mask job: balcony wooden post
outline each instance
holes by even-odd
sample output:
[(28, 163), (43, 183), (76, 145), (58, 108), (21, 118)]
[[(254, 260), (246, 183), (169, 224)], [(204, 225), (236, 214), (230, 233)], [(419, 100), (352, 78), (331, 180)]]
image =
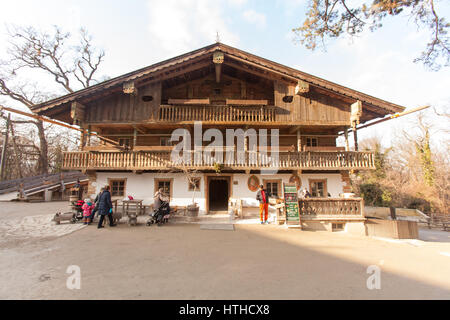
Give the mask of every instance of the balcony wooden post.
[(345, 145), (346, 149), (345, 149), (346, 151), (350, 151), (349, 142), (348, 131), (350, 130), (347, 128), (346, 127), (344, 132), (345, 136)]
[(301, 132), (299, 128), (297, 131), (297, 151), (300, 152), (301, 152)]
[(357, 130), (355, 125), (353, 132), (354, 137), (354, 141), (355, 151), (358, 151), (358, 143)]
[(87, 138), (87, 146), (91, 146), (91, 125), (88, 125)]
[(83, 130), (80, 134), (80, 143), (79, 150), (82, 151), (83, 151), (86, 144), (86, 131), (83, 127), (82, 129)]
[(133, 142), (132, 149), (134, 149), (137, 144), (137, 130), (138, 129), (134, 128), (133, 135)]

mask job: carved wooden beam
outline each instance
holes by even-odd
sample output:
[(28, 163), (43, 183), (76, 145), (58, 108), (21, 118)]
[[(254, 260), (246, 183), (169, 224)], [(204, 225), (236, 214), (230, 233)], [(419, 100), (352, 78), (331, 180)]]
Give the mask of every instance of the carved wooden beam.
[(247, 98), (247, 94), (246, 85), (245, 81), (241, 81), (240, 83), (241, 91), (241, 97), (242, 99), (246, 99)]
[(137, 125), (133, 125), (133, 128), (138, 131), (138, 132), (142, 134), (146, 134), (147, 133), (145, 129)]
[(215, 71), (216, 79), (216, 83), (220, 83), (221, 77), (221, 73), (222, 65), (224, 61), (224, 56), (223, 52), (217, 51), (213, 53), (213, 62), (215, 65)]
[(85, 110), (86, 110), (85, 106), (75, 101), (71, 103), (71, 110), (70, 115), (73, 120), (73, 123), (76, 125), (81, 125), (85, 118)]

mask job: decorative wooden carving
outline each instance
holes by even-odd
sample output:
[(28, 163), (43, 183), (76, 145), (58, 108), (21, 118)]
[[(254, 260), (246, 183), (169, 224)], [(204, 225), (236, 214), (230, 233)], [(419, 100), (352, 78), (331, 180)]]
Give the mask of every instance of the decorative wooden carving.
[(254, 175), (253, 175), (249, 177), (248, 182), (248, 187), (250, 191), (255, 192), (257, 191), (260, 184), (258, 177)]
[(353, 127), (360, 123), (360, 118), (362, 115), (362, 102), (358, 100), (358, 101), (352, 104), (351, 107), (351, 116), (350, 120)]
[(123, 92), (126, 94), (132, 94), (136, 95), (137, 93), (137, 89), (134, 82), (125, 82), (123, 85)]
[(215, 53), (214, 51), (213, 58), (213, 63), (218, 64), (222, 64), (224, 61), (224, 56), (223, 52), (217, 51)]
[(301, 80), (299, 80), (296, 87), (295, 88), (295, 94), (297, 95), (301, 95), (309, 92), (309, 85), (308, 83)]
[(221, 77), (221, 68), (224, 60), (224, 56), (223, 52), (217, 51), (213, 53), (213, 62), (215, 65), (216, 83), (220, 83)]
[(302, 183), (300, 177), (298, 175), (294, 175), (294, 173), (289, 179), (289, 183), (292, 184), (296, 183), (295, 184), (298, 191), (301, 187)]

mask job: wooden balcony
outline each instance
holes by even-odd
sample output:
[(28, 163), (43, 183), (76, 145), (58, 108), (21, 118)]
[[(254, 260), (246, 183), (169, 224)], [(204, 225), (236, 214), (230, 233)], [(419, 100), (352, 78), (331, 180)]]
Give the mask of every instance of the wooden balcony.
[(364, 218), (364, 202), (362, 198), (308, 198), (306, 199), (300, 199), (299, 202), (300, 213), (303, 219), (309, 220), (322, 219), (339, 220), (339, 218), (362, 219)]
[(237, 123), (260, 122), (274, 122), (276, 119), (274, 107), (260, 106), (241, 106), (219, 105), (161, 105), (159, 109), (158, 120), (166, 122), (191, 122), (196, 121), (220, 123)]
[[(251, 152), (244, 152), (239, 155), (234, 152), (234, 157), (223, 162), (223, 169), (242, 170), (276, 169), (281, 170), (347, 170), (352, 169), (356, 170), (375, 169), (374, 152), (314, 152), (308, 151), (306, 152), (279, 152), (277, 157), (270, 159), (270, 154)], [(171, 151), (130, 151), (126, 152), (88, 151), (81, 152), (64, 152), (62, 168), (66, 170), (139, 170), (166, 170), (181, 166), (201, 170), (210, 170), (214, 168), (215, 159), (204, 153), (202, 157), (195, 156), (191, 151), (186, 158), (185, 163), (181, 165), (173, 162)]]

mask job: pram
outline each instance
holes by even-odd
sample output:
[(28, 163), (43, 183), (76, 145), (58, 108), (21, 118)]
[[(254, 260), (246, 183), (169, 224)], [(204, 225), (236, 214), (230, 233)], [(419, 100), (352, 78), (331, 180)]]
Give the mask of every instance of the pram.
[(151, 226), (153, 224), (157, 224), (158, 226), (162, 226), (162, 224), (167, 223), (169, 219), (170, 215), (170, 207), (168, 202), (163, 201), (160, 207), (160, 208), (154, 210), (153, 213), (150, 213), (150, 217), (148, 221), (147, 222), (147, 226)]
[(76, 217), (77, 220), (81, 220), (83, 217), (83, 211), (82, 207), (84, 203), (84, 201), (82, 200), (77, 200), (73, 202), (71, 202), (71, 206), (74, 211), (75, 211)]

